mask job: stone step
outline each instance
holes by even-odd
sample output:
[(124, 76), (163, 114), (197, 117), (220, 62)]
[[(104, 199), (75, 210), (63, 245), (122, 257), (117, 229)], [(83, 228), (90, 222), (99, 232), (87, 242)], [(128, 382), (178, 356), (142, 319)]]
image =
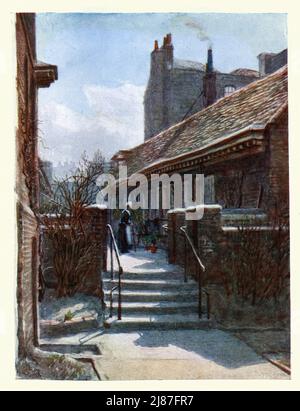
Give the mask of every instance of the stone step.
[(87, 317), (80, 317), (67, 321), (45, 320), (40, 320), (40, 332), (42, 337), (53, 337), (65, 335), (78, 333), (88, 331), (95, 330), (99, 328), (100, 323), (95, 316), (89, 316)]
[[(140, 313), (142, 315), (169, 314), (173, 314), (190, 313), (197, 313), (198, 307), (198, 302), (162, 302), (128, 302), (122, 303), (122, 311), (124, 315), (136, 314)], [(109, 309), (109, 301), (106, 301), (107, 306)], [(115, 310), (117, 306), (115, 302), (114, 308)]]
[[(178, 289), (187, 291), (191, 291), (197, 287), (196, 282), (190, 282), (186, 283), (182, 280), (183, 281), (169, 280), (138, 280), (122, 279), (122, 289), (125, 290), (171, 290), (169, 291)], [(107, 280), (103, 280), (103, 284), (105, 289), (109, 290), (111, 286), (115, 286), (118, 284), (118, 280), (112, 280), (114, 281)]]
[(158, 330), (201, 329), (208, 329), (213, 327), (213, 320), (208, 320), (205, 316), (201, 319), (195, 314), (187, 314), (185, 315), (173, 314), (167, 315), (154, 315), (150, 316), (140, 315), (123, 315), (121, 321), (119, 321), (114, 317), (111, 319), (105, 320), (109, 328), (117, 332), (121, 330), (131, 331), (138, 330), (145, 330), (154, 329)]
[[(146, 270), (142, 272), (124, 272), (122, 279), (129, 280), (170, 280), (183, 281), (184, 279), (184, 273), (178, 272), (167, 272), (163, 270), (159, 270), (155, 271), (146, 271)], [(110, 280), (111, 273), (103, 273), (103, 280)], [(118, 276), (118, 273), (115, 273), (115, 277), (117, 280)]]
[[(179, 301), (184, 302), (193, 302), (198, 301), (198, 291), (193, 289), (192, 291), (180, 291), (180, 287), (178, 287), (178, 290), (169, 291), (137, 290), (132, 291), (128, 290), (122, 290), (122, 302), (162, 302), (171, 301), (175, 302)], [(109, 300), (109, 296), (110, 294), (108, 290), (105, 290), (105, 294), (106, 300)], [(117, 293), (114, 293), (114, 299), (116, 305)]]

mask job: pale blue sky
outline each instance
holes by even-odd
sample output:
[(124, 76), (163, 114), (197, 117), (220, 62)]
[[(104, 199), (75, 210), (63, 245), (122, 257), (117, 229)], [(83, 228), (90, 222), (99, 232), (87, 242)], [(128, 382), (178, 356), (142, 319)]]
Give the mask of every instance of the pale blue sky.
[[(286, 14), (179, 14), (171, 13), (155, 14), (62, 14), (48, 13), (37, 15), (37, 43), (38, 59), (58, 66), (59, 80), (48, 89), (39, 91), (40, 125), (41, 136), (44, 142), (41, 149), (42, 156), (55, 162), (73, 159), (77, 160), (84, 149), (90, 154), (100, 148), (108, 157), (121, 148), (131, 147), (143, 141), (143, 109), (142, 100), (149, 73), (150, 56), (154, 40), (158, 39), (161, 45), (164, 34), (172, 32), (175, 57), (205, 62), (208, 44), (213, 45), (215, 67), (221, 71), (227, 72), (240, 67), (257, 68), (257, 55), (262, 51), (277, 52), (287, 47), (287, 31)], [(201, 30), (190, 27), (196, 25), (200, 26)]]

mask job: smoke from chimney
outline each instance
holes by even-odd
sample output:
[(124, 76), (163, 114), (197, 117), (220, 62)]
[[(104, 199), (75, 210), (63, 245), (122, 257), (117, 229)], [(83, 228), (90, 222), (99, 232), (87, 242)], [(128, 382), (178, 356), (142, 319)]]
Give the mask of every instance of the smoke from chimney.
[(198, 39), (202, 42), (208, 42), (211, 47), (212, 45), (212, 41), (211, 39), (198, 19), (191, 17), (185, 13), (180, 13), (182, 14), (176, 14), (171, 20), (171, 24), (175, 26), (179, 29), (180, 29), (182, 25), (184, 25), (195, 32)]
[(207, 33), (205, 31), (201, 24), (196, 20), (188, 18), (185, 18), (185, 25), (196, 32), (197, 36), (198, 37), (200, 41), (209, 41), (211, 46), (211, 40)]

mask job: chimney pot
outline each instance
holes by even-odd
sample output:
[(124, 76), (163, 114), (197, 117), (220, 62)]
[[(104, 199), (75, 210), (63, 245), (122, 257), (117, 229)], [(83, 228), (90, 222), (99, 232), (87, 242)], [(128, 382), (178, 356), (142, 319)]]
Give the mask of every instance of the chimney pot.
[(159, 47), (158, 42), (159, 41), (155, 40), (154, 45), (154, 50), (158, 50)]
[(168, 34), (167, 35), (167, 44), (170, 45), (172, 44), (172, 34), (170, 33)]

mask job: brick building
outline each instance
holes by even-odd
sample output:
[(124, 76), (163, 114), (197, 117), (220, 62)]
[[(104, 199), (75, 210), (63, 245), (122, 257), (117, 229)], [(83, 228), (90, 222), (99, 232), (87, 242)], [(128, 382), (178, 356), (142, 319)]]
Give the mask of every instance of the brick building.
[(206, 183), (206, 203), (220, 204), (224, 208), (259, 208), (268, 211), (274, 206), (279, 204), (288, 209), (288, 194), (289, 188), (288, 171), (288, 116), (287, 65), (277, 71), (250, 84), (223, 98), (179, 123), (158, 134), (141, 145), (130, 150), (120, 152), (120, 160), (128, 165), (129, 174), (139, 172), (149, 176), (154, 173), (159, 174), (166, 173), (170, 175), (174, 173), (204, 174)]
[(18, 241), (17, 301), (18, 305), (18, 355), (23, 358), (38, 343), (38, 301), (39, 279), (39, 229), (36, 214), (39, 208), (39, 168), (37, 126), (37, 101), (38, 87), (49, 87), (57, 78), (57, 67), (39, 62), (36, 55), (35, 32), (35, 15), (31, 13), (21, 13), (16, 15), (17, 72), (18, 123), (16, 139), (17, 173), (16, 191), (17, 195)]
[[(175, 58), (171, 34), (168, 34), (164, 39), (163, 44), (160, 48), (155, 40), (154, 49), (151, 54), (151, 64), (150, 75), (144, 98), (145, 140), (146, 140), (197, 112), (221, 98), (255, 81), (260, 77), (270, 74), (287, 63), (287, 49), (279, 53), (263, 53), (258, 56), (259, 62), (259, 71), (244, 68), (240, 68), (228, 73), (222, 73), (214, 68), (212, 49), (208, 50), (207, 64), (198, 62), (183, 60)], [(207, 89), (211, 77), (216, 87), (211, 94)]]
[(287, 64), (288, 55), (287, 54), (287, 49), (286, 49), (282, 51), (276, 54), (277, 53), (262, 53), (258, 56), (259, 64), (259, 71), (261, 76), (264, 76), (272, 73)]

